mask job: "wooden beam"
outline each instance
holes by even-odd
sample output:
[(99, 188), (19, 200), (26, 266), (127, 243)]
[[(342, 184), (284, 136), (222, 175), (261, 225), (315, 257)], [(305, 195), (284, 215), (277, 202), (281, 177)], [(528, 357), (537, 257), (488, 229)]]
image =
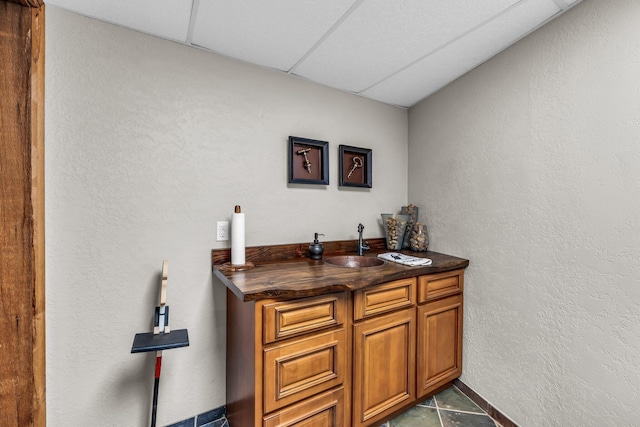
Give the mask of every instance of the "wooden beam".
[(46, 426), (45, 398), (45, 338), (44, 201), (44, 6), (36, 8), (37, 1), (11, 2), (0, 0), (0, 56), (3, 60), (0, 70), (0, 204), (0, 409), (2, 427)]

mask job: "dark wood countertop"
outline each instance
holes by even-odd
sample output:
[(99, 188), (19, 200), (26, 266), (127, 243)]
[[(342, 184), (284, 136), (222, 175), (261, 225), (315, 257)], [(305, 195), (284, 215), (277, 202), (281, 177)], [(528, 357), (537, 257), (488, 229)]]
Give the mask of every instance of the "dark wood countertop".
[[(250, 301), (273, 298), (289, 299), (313, 296), (347, 290), (355, 290), (378, 284), (403, 278), (435, 273), (468, 267), (469, 260), (431, 251), (419, 253), (407, 251), (398, 251), (409, 255), (430, 258), (434, 262), (429, 266), (410, 267), (386, 261), (380, 266), (360, 268), (348, 268), (329, 265), (320, 260), (313, 260), (301, 257), (279, 261), (269, 260), (263, 263), (258, 260), (253, 261), (255, 265), (253, 269), (242, 271), (229, 271), (221, 267), (221, 263), (214, 263), (221, 258), (213, 257), (214, 261), (213, 269), (214, 275), (242, 301)], [(380, 253), (389, 252), (387, 249), (373, 247), (365, 256), (375, 257)], [(327, 255), (325, 249), (325, 257), (337, 254), (334, 252)]]

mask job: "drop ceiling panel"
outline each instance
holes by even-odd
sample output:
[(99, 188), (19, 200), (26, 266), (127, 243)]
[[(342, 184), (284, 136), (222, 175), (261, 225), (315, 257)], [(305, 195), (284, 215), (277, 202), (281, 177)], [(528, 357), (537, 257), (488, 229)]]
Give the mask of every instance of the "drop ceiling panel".
[(506, 48), (535, 29), (561, 10), (553, 0), (525, 0), (494, 19), (490, 22), (468, 33), (462, 37), (375, 86), (361, 93), (364, 96), (387, 103), (408, 107), (413, 105)]
[(375, 0), (364, 0), (326, 40), (300, 64), (294, 69), (293, 73), (330, 86), (354, 92), (360, 92), (482, 23), (516, 3), (518, 0), (496, 0), (488, 1), (466, 0), (407, 0), (401, 1)]
[(192, 43), (218, 53), (261, 65), (287, 71), (316, 44), (349, 9), (357, 0), (279, 0), (257, 1), (217, 0), (200, 0), (193, 33)]
[(547, 21), (572, 8), (582, 0), (44, 0), (48, 4), (57, 6), (73, 12), (163, 38), (201, 47), (231, 57), (298, 75), (330, 87), (360, 94), (378, 101), (407, 107), (411, 106), (507, 47)]
[(117, 0), (99, 1), (77, 0), (46, 0), (46, 4), (52, 4), (76, 13), (160, 37), (176, 41), (186, 42), (191, 14), (192, 0)]

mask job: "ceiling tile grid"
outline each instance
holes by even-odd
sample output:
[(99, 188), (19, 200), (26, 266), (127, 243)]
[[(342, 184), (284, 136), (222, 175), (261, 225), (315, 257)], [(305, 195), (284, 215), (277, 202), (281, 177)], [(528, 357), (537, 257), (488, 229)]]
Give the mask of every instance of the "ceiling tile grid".
[(402, 107), (410, 107), (493, 56), (583, 0), (208, 0), (46, 0), (46, 2), (79, 14), (258, 65), (293, 74), (317, 83)]
[(257, 1), (211, 0), (199, 0), (198, 10), (195, 20), (192, 43), (218, 53), (260, 65), (284, 71), (288, 71), (325, 35), (356, 2), (355, 0), (279, 0)]
[(76, 13), (159, 37), (184, 43), (186, 42), (190, 21), (192, 5), (192, 0), (103, 0), (99, 1), (77, 0), (45, 0), (45, 4), (51, 4)]
[(480, 2), (476, 0), (407, 0), (401, 1), (377, 0), (366, 0), (313, 52), (293, 72), (298, 75), (330, 86), (357, 93), (371, 86), (452, 40), (517, 2), (517, 0), (496, 0), (489, 2)]
[(415, 104), (508, 47), (543, 24), (561, 10), (553, 0), (525, 0), (512, 7), (489, 22), (471, 31), (448, 45), (364, 92), (361, 95), (387, 103), (407, 107)]

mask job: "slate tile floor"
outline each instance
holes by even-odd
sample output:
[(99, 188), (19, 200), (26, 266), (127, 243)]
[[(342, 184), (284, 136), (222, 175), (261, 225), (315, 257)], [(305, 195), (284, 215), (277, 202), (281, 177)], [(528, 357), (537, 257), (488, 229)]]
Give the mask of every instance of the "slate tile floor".
[(426, 400), (413, 408), (382, 425), (381, 427), (500, 427), (500, 425), (491, 418), (481, 409), (458, 389), (453, 386)]

